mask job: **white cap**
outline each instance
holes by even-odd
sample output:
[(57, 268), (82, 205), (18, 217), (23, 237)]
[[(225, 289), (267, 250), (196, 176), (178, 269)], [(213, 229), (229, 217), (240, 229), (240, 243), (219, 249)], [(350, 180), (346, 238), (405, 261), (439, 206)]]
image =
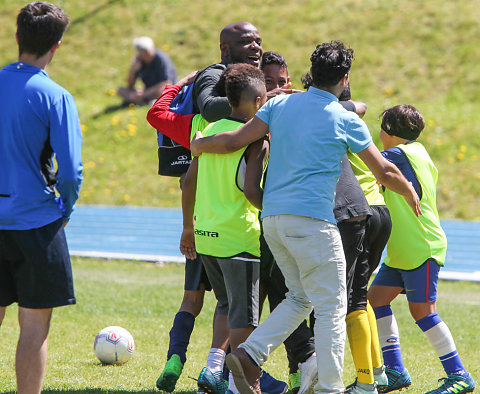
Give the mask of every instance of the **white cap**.
[(148, 51), (150, 52), (155, 50), (154, 42), (153, 42), (152, 38), (151, 38), (147, 36), (140, 36), (142, 37), (138, 37), (133, 40), (133, 45), (135, 49), (139, 51), (142, 50)]

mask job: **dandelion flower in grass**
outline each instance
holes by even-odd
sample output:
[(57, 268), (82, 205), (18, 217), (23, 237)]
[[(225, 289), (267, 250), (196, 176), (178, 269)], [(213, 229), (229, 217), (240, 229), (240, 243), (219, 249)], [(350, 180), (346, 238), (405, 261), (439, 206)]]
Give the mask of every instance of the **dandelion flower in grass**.
[(101, 158), (100, 156), (98, 160), (99, 162), (99, 163), (103, 164), (105, 161), (105, 159), (102, 155)]
[(87, 129), (87, 126), (85, 124), (81, 124), (81, 130), (83, 134)]
[(430, 118), (427, 122), (427, 124), (429, 127), (433, 127), (435, 125), (435, 121), (431, 119)]
[(85, 190), (81, 192), (81, 195), (84, 197), (88, 197), (90, 193), (89, 192), (88, 190)]
[(163, 44), (161, 48), (163, 51), (168, 51), (169, 49), (169, 45), (167, 44)]
[(442, 139), (438, 139), (436, 142), (436, 145), (439, 146), (443, 144), (443, 140)]
[(384, 90), (385, 95), (388, 97), (392, 96), (394, 92), (392, 88), (390, 87), (386, 87)]
[(130, 201), (131, 198), (129, 194), (124, 194), (123, 196), (123, 200), (127, 202)]
[(113, 116), (111, 120), (112, 127), (113, 126), (114, 126), (118, 125), (119, 121), (119, 117), (117, 116)]
[(131, 117), (130, 120), (131, 123), (136, 124), (138, 120), (136, 117)]
[(96, 163), (92, 161), (88, 161), (84, 164), (84, 168), (87, 169), (89, 169), (94, 168), (96, 164), (94, 164)]
[(115, 96), (116, 94), (116, 90), (112, 89), (108, 89), (107, 94), (110, 96)]
[(465, 145), (461, 145), (459, 148), (460, 152), (465, 153), (467, 151), (467, 147)]
[(472, 155), (471, 158), (472, 161), (477, 161), (478, 160), (478, 156), (476, 155)]
[(122, 137), (127, 135), (127, 131), (125, 130), (121, 130), (118, 134), (119, 136), (123, 136)]
[(111, 196), (112, 190), (110, 188), (106, 188), (105, 190), (105, 194), (109, 196), (110, 194)]
[(450, 194), (450, 190), (446, 188), (442, 189), (442, 194), (444, 195), (448, 195)]
[(458, 153), (457, 155), (457, 159), (460, 161), (464, 159), (464, 154), (462, 153)]
[(449, 157), (447, 160), (449, 164), (453, 164), (455, 160), (454, 159), (453, 157)]
[(133, 124), (129, 124), (127, 125), (128, 133), (130, 136), (134, 136), (135, 135), (137, 130), (137, 126)]

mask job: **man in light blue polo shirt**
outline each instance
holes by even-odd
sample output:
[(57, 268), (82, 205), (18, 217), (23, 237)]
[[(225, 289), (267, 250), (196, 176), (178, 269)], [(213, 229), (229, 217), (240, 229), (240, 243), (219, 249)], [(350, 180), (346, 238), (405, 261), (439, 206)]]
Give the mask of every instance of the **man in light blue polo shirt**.
[[(20, 330), (15, 363), (18, 393), (40, 393), (45, 372), (47, 353), (47, 339), (53, 307), (75, 304), (71, 265), (63, 227), (68, 221), (79, 192), (82, 176), (81, 150), (82, 138), (76, 105), (70, 93), (50, 79), (45, 69), (56, 53), (69, 22), (67, 15), (59, 8), (47, 2), (35, 2), (25, 6), (18, 15), (16, 36), (19, 49), (19, 61), (6, 66), (0, 72), (0, 326), (5, 315), (6, 306), (18, 302), (18, 318)], [(54, 157), (57, 163), (56, 171), (53, 163)]]
[(345, 260), (341, 241), (333, 214), (335, 186), (341, 171), (341, 161), (348, 148), (359, 154), (381, 183), (390, 185), (405, 197), (416, 213), (420, 214), (418, 195), (397, 168), (386, 161), (372, 142), (367, 126), (356, 114), (346, 111), (338, 102), (337, 98), (347, 85), (354, 52), (339, 42), (320, 44), (311, 56), (313, 85), (308, 92), (273, 98), (259, 110), (256, 116), (244, 126), (233, 132), (220, 133), (212, 137), (195, 139), (191, 145), (192, 154), (231, 152), (271, 133), (271, 145), (268, 174), (263, 199), (263, 223), (266, 240), (285, 278), (289, 291), (286, 298), (237, 350), (227, 357), (227, 363), (233, 373), (236, 385), (241, 393), (258, 392), (259, 367), (267, 360), (269, 353), (279, 346), (310, 312), (314, 306), (316, 320), (315, 329), (315, 342), (318, 364), (318, 381), (314, 391), (328, 393), (341, 393), (344, 389), (342, 381), (345, 334), (346, 297), (345, 286)]

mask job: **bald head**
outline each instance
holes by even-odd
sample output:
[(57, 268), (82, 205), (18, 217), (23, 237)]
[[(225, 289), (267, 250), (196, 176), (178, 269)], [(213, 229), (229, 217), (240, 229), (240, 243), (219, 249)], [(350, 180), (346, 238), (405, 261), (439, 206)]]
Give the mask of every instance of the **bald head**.
[(220, 45), (222, 62), (226, 64), (241, 63), (247, 63), (259, 67), (263, 51), (262, 48), (262, 40), (255, 26), (248, 22), (238, 22), (227, 25), (223, 28), (220, 34)]

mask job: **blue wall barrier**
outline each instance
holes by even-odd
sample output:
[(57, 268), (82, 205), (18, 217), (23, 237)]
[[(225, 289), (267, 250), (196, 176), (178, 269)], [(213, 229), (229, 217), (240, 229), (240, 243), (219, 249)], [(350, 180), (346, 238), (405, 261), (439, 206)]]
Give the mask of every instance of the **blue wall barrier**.
[[(71, 255), (106, 258), (132, 259), (146, 261), (170, 262), (183, 263), (185, 258), (179, 253), (179, 241), (182, 229), (182, 217), (180, 209), (151, 208), (138, 207), (84, 206), (77, 206), (71, 220), (66, 228), (67, 237)], [(440, 275), (441, 279), (480, 281), (480, 265), (478, 257), (480, 253), (480, 222), (445, 220), (441, 222), (448, 238), (447, 261)]]

